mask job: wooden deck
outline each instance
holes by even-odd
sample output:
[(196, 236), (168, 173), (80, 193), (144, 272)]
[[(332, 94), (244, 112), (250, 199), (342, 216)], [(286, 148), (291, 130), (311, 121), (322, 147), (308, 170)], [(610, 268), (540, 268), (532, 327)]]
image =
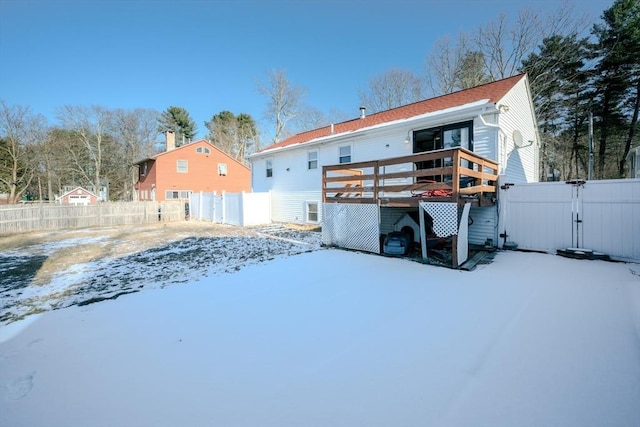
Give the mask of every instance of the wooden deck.
[(392, 207), (415, 207), (421, 201), (470, 203), (474, 206), (495, 206), (496, 186), (498, 178), (498, 164), (463, 148), (454, 148), (413, 154), (413, 155), (370, 161), (323, 166), (322, 186), (323, 190), (323, 203), (366, 203)]

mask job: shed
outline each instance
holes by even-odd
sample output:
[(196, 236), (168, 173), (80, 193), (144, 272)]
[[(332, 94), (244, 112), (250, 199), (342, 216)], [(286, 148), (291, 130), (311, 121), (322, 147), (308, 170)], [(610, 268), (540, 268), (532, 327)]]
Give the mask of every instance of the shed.
[(84, 206), (89, 205), (93, 205), (97, 204), (98, 200), (98, 196), (92, 192), (82, 187), (77, 187), (63, 194), (56, 199), (57, 202), (63, 204), (82, 205)]

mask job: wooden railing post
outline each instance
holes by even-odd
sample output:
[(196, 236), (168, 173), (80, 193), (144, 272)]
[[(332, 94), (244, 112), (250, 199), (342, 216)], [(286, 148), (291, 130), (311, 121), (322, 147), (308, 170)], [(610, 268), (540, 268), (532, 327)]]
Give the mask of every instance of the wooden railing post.
[(323, 166), (322, 171), (322, 199), (323, 203), (326, 203), (326, 187), (327, 183), (326, 182), (327, 170), (325, 166)]
[(452, 175), (452, 196), (453, 200), (458, 200), (458, 197), (460, 188), (459, 169), (460, 163), (460, 159), (459, 150), (454, 150), (452, 154), (453, 154)]
[(379, 183), (379, 163), (377, 160), (374, 164), (373, 173), (374, 177), (373, 184), (373, 190), (374, 192), (373, 197), (376, 204), (378, 203), (379, 197), (378, 191)]

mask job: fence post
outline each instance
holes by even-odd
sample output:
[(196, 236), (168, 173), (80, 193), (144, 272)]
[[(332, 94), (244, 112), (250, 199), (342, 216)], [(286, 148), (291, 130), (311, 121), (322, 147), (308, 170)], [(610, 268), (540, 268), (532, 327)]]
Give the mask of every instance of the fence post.
[(226, 210), (226, 193), (223, 189), (222, 193), (221, 210), (222, 210), (221, 215), (221, 223), (224, 224), (225, 224)]
[(212, 208), (211, 213), (212, 211), (212, 216), (211, 221), (214, 223), (216, 223), (216, 203), (217, 191), (213, 191), (212, 202)]
[(239, 206), (239, 212), (240, 216), (239, 221), (241, 226), (243, 227), (245, 223), (245, 212), (244, 208), (245, 204), (245, 191), (242, 191), (239, 201), (240, 201)]

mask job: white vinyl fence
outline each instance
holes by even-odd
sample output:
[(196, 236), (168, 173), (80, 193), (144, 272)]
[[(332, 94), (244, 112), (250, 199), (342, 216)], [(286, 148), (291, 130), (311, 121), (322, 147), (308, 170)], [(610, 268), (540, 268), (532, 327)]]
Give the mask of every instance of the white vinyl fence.
[[(519, 249), (538, 250), (553, 253), (558, 249), (575, 248), (583, 248), (605, 253), (615, 259), (640, 262), (640, 178), (619, 180), (585, 181), (573, 183), (558, 182), (519, 184), (500, 187), (499, 232), (507, 235), (507, 241), (516, 243)], [(500, 246), (505, 241), (501, 237)]]
[(191, 193), (189, 203), (189, 214), (191, 219), (195, 219), (240, 226), (246, 226), (259, 225), (271, 223), (271, 196), (270, 192), (257, 193), (222, 193), (220, 196), (215, 193), (200, 193)]
[(158, 202), (148, 201), (146, 202), (102, 202), (95, 205), (85, 205), (55, 204), (37, 203), (22, 205), (0, 205), (0, 233), (14, 233), (43, 230), (52, 230), (125, 225), (185, 221), (185, 204), (181, 201)]

